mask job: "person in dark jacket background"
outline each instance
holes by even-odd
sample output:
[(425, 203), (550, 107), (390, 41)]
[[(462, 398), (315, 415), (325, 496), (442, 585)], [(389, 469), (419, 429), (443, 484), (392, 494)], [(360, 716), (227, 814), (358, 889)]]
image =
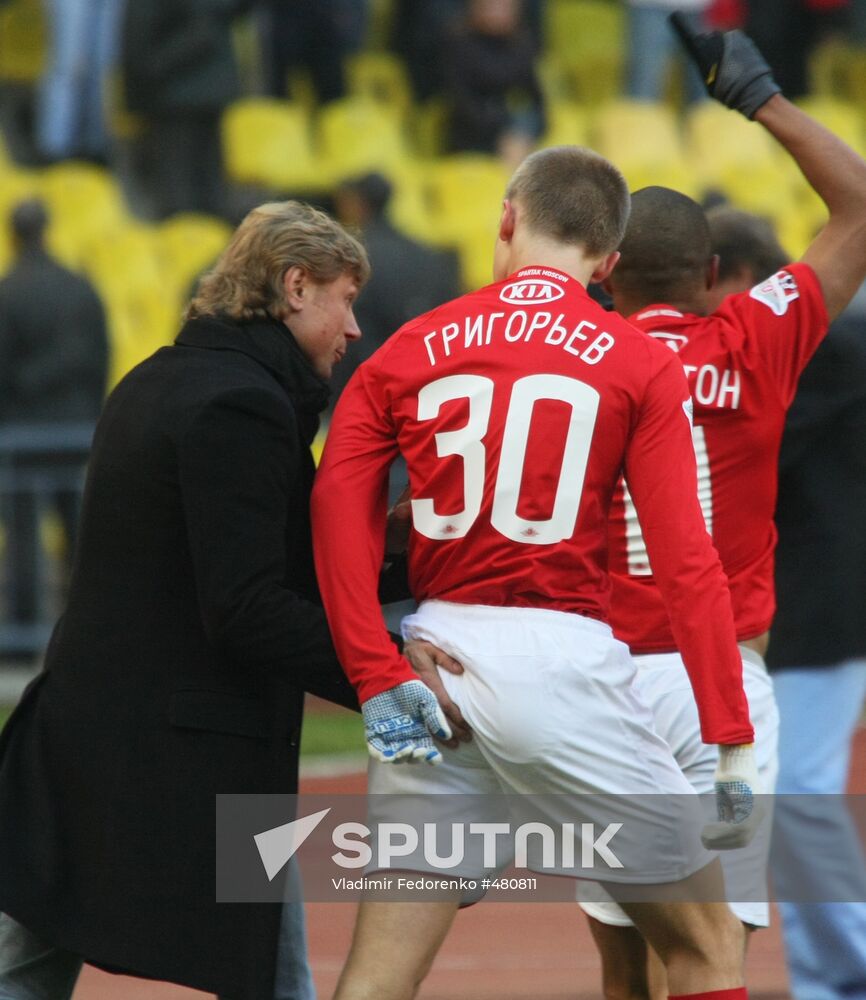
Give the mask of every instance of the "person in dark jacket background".
[(144, 129), (139, 142), (141, 180), (155, 216), (161, 218), (182, 210), (219, 214), (225, 212), (220, 120), (223, 109), (240, 95), (239, 73), (232, 40), (232, 21), (255, 5), (252, 0), (150, 0), (126, 3), (122, 34), (121, 58), (127, 110), (142, 116)]
[(393, 189), (387, 178), (375, 172), (345, 180), (335, 193), (335, 212), (343, 224), (359, 231), (373, 267), (371, 278), (361, 293), (355, 312), (364, 337), (359, 346), (335, 374), (332, 384), (335, 397), (358, 366), (378, 349), (389, 336), (412, 318), (460, 295), (459, 265), (455, 253), (428, 248), (399, 231), (386, 217)]
[[(16, 261), (0, 283), (0, 428), (21, 433), (37, 424), (41, 430), (56, 430), (59, 438), (70, 424), (95, 424), (105, 396), (109, 349), (105, 311), (97, 292), (85, 278), (65, 268), (48, 253), (44, 237), (50, 219), (42, 201), (30, 198), (16, 205), (9, 218)], [(32, 627), (37, 619), (41, 597), (38, 592), (36, 567), (39, 556), (39, 518), (34, 493), (17, 491), (4, 499), (7, 549), (6, 553), (9, 619), (18, 627)], [(48, 499), (60, 516), (66, 538), (67, 569), (75, 543), (79, 494), (76, 488), (50, 489)], [(70, 471), (77, 477), (83, 470), (76, 468)], [(14, 656), (18, 651), (6, 649), (6, 654)]]
[(299, 734), (304, 690), (353, 708), (356, 700), (336, 658), (314, 578), (308, 504), (315, 469), (309, 448), (327, 400), (330, 371), (360, 334), (353, 313), (354, 299), (369, 274), (365, 250), (328, 216), (296, 201), (264, 205), (248, 214), (212, 272), (204, 277), (176, 343), (159, 351), (127, 375), (108, 399), (94, 439), (68, 608), (55, 629), (42, 673), (30, 684), (0, 737), (0, 996), (68, 998), (84, 959), (113, 971), (172, 981), (238, 1000), (310, 997), (298, 903), (280, 907), (269, 904), (217, 904), (215, 896), (214, 796), (219, 793), (291, 793), (297, 790)]
[[(768, 657), (780, 713), (780, 768), (777, 792), (784, 798), (775, 818), (788, 868), (773, 873), (776, 884), (801, 886), (805, 873), (819, 881), (820, 902), (779, 902), (793, 1000), (833, 1000), (866, 995), (866, 864), (861, 841), (843, 798), (847, 786), (853, 741), (866, 701), (866, 419), (866, 285), (831, 329), (805, 370), (786, 427), (780, 455), (776, 579), (778, 605)], [(845, 886), (844, 898), (821, 879), (829, 868)], [(826, 796), (830, 804), (816, 808), (816, 795)]]
[(535, 43), (522, 16), (520, 0), (469, 0), (465, 21), (456, 25), (442, 53), (445, 76), (445, 89), (449, 110), (449, 148), (451, 152), (497, 153), (515, 165), (530, 152), (546, 127), (543, 94), (535, 69)]
[[(866, 699), (866, 515), (866, 289), (864, 285), (833, 324), (801, 375), (796, 397), (786, 419), (779, 463), (775, 583), (777, 604), (767, 656), (779, 712), (779, 770), (771, 862), (781, 917), (792, 995), (797, 1000), (834, 1000), (866, 993), (866, 861), (843, 799), (850, 764), (852, 740)], [(788, 259), (768, 221), (725, 207), (708, 212), (714, 252), (720, 256), (718, 297), (745, 290), (773, 274)], [(826, 796), (825, 804), (817, 805), (816, 795)]]

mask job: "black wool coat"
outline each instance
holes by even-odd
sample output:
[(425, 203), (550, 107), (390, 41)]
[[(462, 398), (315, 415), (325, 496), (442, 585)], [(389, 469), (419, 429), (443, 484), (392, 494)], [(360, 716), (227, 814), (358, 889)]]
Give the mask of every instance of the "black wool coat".
[(327, 385), (314, 374), (284, 324), (201, 319), (187, 323), (174, 345), (161, 350), (133, 370), (111, 394), (96, 430), (68, 608), (53, 634), (43, 673), (31, 684), (0, 737), (0, 908), (46, 940), (111, 970), (169, 980), (241, 1000), (271, 1000), (280, 912), (278, 905), (215, 903), (214, 796), (219, 793), (284, 793), (296, 790), (302, 699), (305, 690), (355, 708), (358, 704), (336, 658), (318, 596), (312, 558), (308, 503), (315, 469), (308, 448), (327, 400)]
[(849, 308), (833, 325), (802, 374), (795, 401), (788, 415), (780, 454), (778, 499), (775, 517), (778, 533), (775, 578), (778, 608), (772, 627), (767, 662), (770, 669), (829, 666), (866, 655), (866, 285)]

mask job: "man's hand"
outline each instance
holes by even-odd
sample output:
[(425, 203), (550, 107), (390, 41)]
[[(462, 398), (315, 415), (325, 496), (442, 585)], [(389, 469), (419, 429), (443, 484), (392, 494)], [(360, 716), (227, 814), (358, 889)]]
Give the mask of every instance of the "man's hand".
[(418, 679), (400, 684), (365, 701), (361, 706), (369, 752), (374, 758), (383, 762), (422, 759), (431, 764), (440, 763), (443, 757), (434, 744), (433, 737), (443, 740), (451, 739), (451, 729), (433, 692)]
[(406, 551), (412, 524), (412, 518), (410, 488), (408, 484), (388, 512), (387, 521), (385, 548), (386, 556), (392, 556), (401, 555)]
[(702, 842), (706, 848), (714, 850), (734, 849), (746, 846), (753, 838), (764, 816), (765, 808), (761, 799), (761, 787), (752, 744), (730, 746), (720, 745), (718, 762), (715, 777), (715, 794), (719, 821), (707, 824), (702, 831)]
[(459, 742), (468, 742), (471, 738), (471, 729), (463, 717), (458, 706), (450, 699), (439, 675), (439, 668), (456, 675), (463, 672), (462, 665), (436, 646), (423, 640), (416, 639), (405, 642), (403, 654), (423, 682), (435, 695), (450, 725), (452, 732), (452, 739), (444, 741), (446, 746), (455, 749)]
[(774, 95), (781, 92), (766, 61), (752, 40), (740, 30), (723, 32), (715, 31), (700, 33), (693, 31), (686, 17), (680, 11), (670, 15), (670, 22), (699, 71), (710, 95), (731, 109), (739, 111), (749, 119)]

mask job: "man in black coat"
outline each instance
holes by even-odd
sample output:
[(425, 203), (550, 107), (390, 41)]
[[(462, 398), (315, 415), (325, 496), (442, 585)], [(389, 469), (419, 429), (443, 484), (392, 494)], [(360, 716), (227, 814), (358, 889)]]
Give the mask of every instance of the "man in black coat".
[(351, 307), (369, 272), (365, 251), (329, 217), (307, 206), (287, 201), (251, 211), (192, 302), (180, 337), (129, 373), (110, 396), (96, 431), (68, 608), (55, 630), (42, 674), (31, 684), (0, 737), (0, 912), (0, 997), (70, 997), (82, 958), (111, 970), (173, 981), (239, 1000), (273, 1000), (280, 907), (215, 903), (214, 807), (217, 793), (288, 793), (297, 790), (299, 732), (304, 690), (352, 707), (356, 699), (336, 659), (314, 577), (308, 508), (314, 470), (309, 448), (328, 397), (327, 378), (359, 332)]

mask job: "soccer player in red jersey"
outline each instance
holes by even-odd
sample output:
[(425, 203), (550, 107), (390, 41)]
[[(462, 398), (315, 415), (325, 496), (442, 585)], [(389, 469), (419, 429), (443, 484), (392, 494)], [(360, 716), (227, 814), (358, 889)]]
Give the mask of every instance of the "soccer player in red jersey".
[[(712, 256), (709, 226), (698, 204), (669, 188), (649, 188), (635, 193), (619, 264), (605, 283), (620, 314), (678, 355), (687, 375), (694, 405), (694, 441), (698, 464), (699, 494), (706, 522), (728, 577), (750, 711), (756, 730), (756, 756), (764, 790), (771, 791), (775, 783), (778, 718), (771, 684), (763, 660), (774, 610), (773, 564), (778, 454), (786, 412), (793, 400), (799, 376), (835, 316), (845, 307), (866, 276), (866, 163), (844, 143), (775, 92), (758, 105), (741, 105), (742, 95), (719, 94), (711, 87), (711, 93), (757, 120), (794, 158), (807, 180), (827, 205), (830, 217), (798, 263), (788, 264), (750, 289), (718, 300), (714, 291), (719, 261)], [(670, 745), (687, 776), (698, 792), (712, 792), (717, 750), (702, 741), (697, 709), (665, 606), (654, 563), (643, 543), (642, 519), (630, 496), (627, 473), (610, 510), (610, 569), (613, 586), (610, 620), (616, 634), (638, 657), (637, 691), (653, 711), (657, 731)], [(601, 951), (606, 995), (619, 996), (640, 982), (646, 951), (642, 940), (617, 904), (590, 899), (587, 886), (578, 891)], [(721, 857), (734, 911), (746, 927), (767, 926), (770, 907), (753, 890), (766, 885), (767, 837), (756, 838), (748, 849)], [(713, 44), (720, 53), (717, 77), (732, 52), (757, 73), (764, 60), (743, 34), (732, 32), (687, 39), (698, 58)]]
[[(403, 327), (356, 372), (336, 409), (313, 498), (314, 540), (320, 586), (341, 661), (359, 693), (372, 755), (369, 784), (371, 792), (438, 793), (572, 793), (574, 809), (589, 808), (595, 792), (627, 798), (648, 791), (672, 808), (675, 800), (698, 801), (665, 743), (654, 733), (648, 712), (632, 692), (633, 664), (607, 624), (610, 587), (606, 551), (610, 499), (625, 468), (676, 636), (697, 692), (704, 739), (722, 746), (719, 778), (758, 789), (728, 591), (698, 503), (688, 388), (680, 360), (660, 343), (590, 300), (585, 285), (606, 278), (616, 262), (630, 205), (625, 181), (611, 164), (588, 150), (561, 146), (534, 154), (519, 168), (507, 189), (494, 256), (495, 283), (434, 310)], [(387, 637), (376, 597), (376, 579), (383, 552), (388, 467), (399, 451), (407, 459), (414, 521), (409, 546), (410, 581), (420, 609), (403, 622), (404, 634), (430, 640), (462, 661), (465, 673), (441, 678), (475, 734), (472, 742), (439, 752), (432, 738), (447, 731), (434, 699)], [(339, 999), (413, 997), (458, 909), (459, 893), (433, 902), (362, 901), (351, 953), (338, 989)], [(674, 996), (744, 999), (738, 923), (724, 903), (661, 901), (622, 904), (663, 957)], [(719, 862), (674, 824), (658, 830), (649, 869), (606, 872), (605, 882), (619, 899), (632, 883), (719, 886)], [(748, 805), (734, 822), (714, 824), (704, 830), (705, 844), (741, 842), (752, 833)], [(627, 853), (646, 829), (624, 826), (618, 836)], [(436, 769), (394, 763), (417, 758), (442, 762)], [(439, 795), (443, 813), (452, 796)]]

